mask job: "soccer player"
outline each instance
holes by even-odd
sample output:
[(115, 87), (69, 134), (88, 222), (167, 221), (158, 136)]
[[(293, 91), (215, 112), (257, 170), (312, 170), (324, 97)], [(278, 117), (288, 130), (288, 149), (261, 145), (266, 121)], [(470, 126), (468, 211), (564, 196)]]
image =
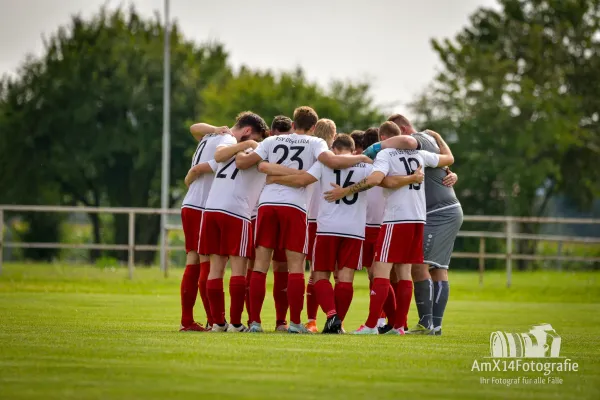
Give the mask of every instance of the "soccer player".
[[(251, 213), (258, 199), (265, 177), (255, 168), (239, 171), (235, 165), (235, 155), (239, 152), (257, 147), (257, 143), (253, 139), (238, 143), (234, 138), (245, 136), (261, 141), (267, 134), (268, 127), (259, 115), (245, 111), (238, 116), (229, 139), (218, 145), (214, 157), (218, 165), (213, 184), (207, 199), (201, 227), (199, 253), (210, 256), (210, 272), (206, 284), (213, 321), (212, 332), (242, 332), (247, 329), (241, 323), (246, 287), (245, 279), (247, 261), (253, 246), (253, 238), (250, 220)], [(230, 317), (231, 324), (226, 324), (223, 285), (224, 272), (228, 259), (231, 263), (232, 273), (229, 284), (229, 290), (231, 298)]]
[[(393, 267), (399, 280), (396, 287), (396, 311), (394, 328), (388, 334), (404, 334), (404, 327), (412, 294), (411, 264), (423, 263), (423, 230), (426, 214), (426, 204), (423, 184), (411, 184), (397, 189), (385, 189), (386, 203), (383, 223), (378, 238), (373, 269), (373, 285), (371, 291), (369, 314), (367, 321), (354, 333), (359, 334), (379, 334), (376, 325), (390, 288), (390, 274)], [(451, 165), (454, 161), (452, 154), (447, 146), (442, 146), (440, 155), (420, 150), (407, 150), (387, 149), (380, 152), (375, 161), (372, 174), (358, 183), (346, 188), (336, 188), (326, 193), (326, 200), (334, 201), (346, 196), (363, 191), (380, 184), (386, 176), (408, 176), (421, 166), (436, 167)], [(388, 136), (400, 136), (400, 130), (394, 123), (387, 121), (380, 128), (380, 132), (394, 132)]]
[[(313, 196), (317, 195), (320, 202), (317, 220), (317, 234), (314, 244), (312, 267), (316, 296), (319, 304), (328, 318), (322, 333), (341, 333), (343, 321), (352, 301), (354, 272), (362, 268), (362, 250), (365, 228), (367, 198), (366, 193), (358, 193), (332, 203), (327, 202), (323, 197), (323, 192), (329, 189), (332, 184), (348, 186), (355, 180), (361, 180), (371, 174), (372, 164), (360, 163), (345, 169), (331, 169), (317, 161), (307, 172), (297, 175), (268, 177), (267, 183), (275, 183), (292, 187), (305, 187), (311, 184), (320, 183)], [(350, 135), (338, 135), (332, 145), (332, 151), (337, 155), (351, 156), (354, 150), (354, 143)], [(337, 265), (338, 272), (335, 293), (330, 281), (331, 272), (335, 271)]]
[[(190, 131), (194, 138), (199, 141), (197, 148), (192, 158), (191, 168), (186, 177), (185, 182), (189, 189), (183, 201), (181, 215), (185, 239), (186, 257), (186, 266), (181, 283), (180, 290), (182, 313), (180, 331), (202, 331), (211, 329), (212, 322), (206, 289), (206, 281), (209, 272), (210, 266), (208, 257), (199, 255), (198, 251), (199, 233), (205, 205), (214, 176), (213, 171), (217, 163), (213, 160), (216, 147), (224, 141), (231, 140), (229, 135), (223, 135), (229, 132), (229, 127), (215, 127), (201, 122), (190, 126)], [(194, 321), (193, 311), (199, 288), (201, 297), (207, 317), (207, 324), (206, 328)]]
[[(308, 253), (306, 259), (312, 263), (313, 255), (313, 246), (316, 238), (317, 226), (317, 217), (319, 209), (319, 205), (321, 198), (320, 182), (318, 180), (307, 188), (311, 191), (308, 212)], [(306, 294), (307, 316), (308, 320), (305, 326), (311, 333), (317, 333), (318, 331), (316, 319), (319, 305), (314, 290), (314, 278), (312, 268), (311, 269), (311, 275), (308, 282), (306, 290)], [(315, 127), (314, 136), (323, 139), (327, 144), (330, 149), (336, 135), (336, 126), (333, 120), (327, 119), (319, 119)]]
[(355, 144), (355, 149), (354, 154), (361, 154), (364, 150), (363, 140), (365, 131), (359, 130), (355, 130), (350, 133), (350, 134)]
[[(255, 241), (256, 247), (256, 259), (250, 285), (251, 332), (263, 332), (260, 317), (266, 289), (266, 275), (274, 248), (285, 248), (288, 262), (288, 287), (287, 291), (290, 310), (290, 322), (288, 333), (310, 333), (301, 322), (301, 315), (303, 307), (305, 290), (304, 263), (308, 242), (306, 221), (307, 195), (305, 188), (294, 188), (274, 184), (266, 186), (260, 197)], [(318, 160), (330, 168), (343, 169), (366, 160), (366, 156), (338, 156), (329, 151), (324, 140), (312, 137), (318, 117), (313, 109), (305, 106), (295, 109), (293, 119), (293, 134), (271, 137), (262, 142), (254, 152), (249, 154), (238, 154), (236, 160), (238, 168), (243, 170), (263, 161), (279, 164), (299, 170), (307, 170)]]
[[(442, 320), (449, 296), (448, 270), (455, 239), (462, 224), (463, 214), (461, 206), (452, 187), (457, 181), (457, 175), (446, 168), (427, 168), (425, 172), (427, 211), (427, 220), (424, 231), (424, 263), (413, 266), (412, 274), (415, 288), (415, 298), (419, 315), (419, 323), (413, 328), (408, 331), (412, 334), (430, 334), (441, 335)], [(401, 130), (404, 137), (414, 137), (418, 142), (419, 148), (436, 153), (440, 152), (438, 139), (432, 131), (417, 132), (407, 118), (399, 114), (394, 114), (387, 120), (394, 122)], [(382, 142), (382, 148), (406, 148), (406, 142), (397, 137)]]
[[(289, 306), (287, 296), (288, 269), (287, 265), (287, 261), (284, 249), (275, 249), (273, 253), (273, 258), (272, 263), (274, 276), (273, 291), (273, 295), (276, 313), (276, 331), (285, 331), (289, 328), (286, 317)], [(272, 122), (270, 136), (286, 135), (291, 133), (292, 125), (292, 120), (288, 117), (280, 115), (275, 117)], [(252, 272), (254, 268), (254, 257), (255, 259), (254, 249), (252, 249), (252, 254), (248, 263), (248, 268), (246, 276), (246, 307), (248, 314), (248, 318), (250, 318), (250, 313), (249, 290)], [(251, 219), (252, 223), (252, 231), (255, 232), (256, 228), (256, 219), (258, 211), (258, 203), (252, 213)], [(248, 326), (252, 322), (248, 319)]]

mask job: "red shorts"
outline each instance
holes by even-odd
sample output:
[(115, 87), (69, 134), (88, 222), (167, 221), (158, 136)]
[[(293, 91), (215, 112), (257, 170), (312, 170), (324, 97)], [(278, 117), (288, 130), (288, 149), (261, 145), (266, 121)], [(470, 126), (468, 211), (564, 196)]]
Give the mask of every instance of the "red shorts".
[(401, 223), (399, 224), (383, 224), (380, 230), (376, 246), (375, 261), (387, 263), (418, 264), (423, 264), (423, 238), (424, 224), (420, 223)]
[(235, 217), (222, 212), (205, 211), (203, 218), (200, 236), (204, 239), (200, 242), (199, 253), (204, 255), (217, 254), (223, 256), (234, 256), (249, 257), (253, 248), (253, 236), (250, 221)]
[(308, 245), (307, 238), (306, 213), (297, 208), (289, 206), (281, 206), (266, 205), (259, 207), (258, 212), (255, 239), (256, 247), (260, 246), (272, 249), (283, 249), (306, 254)]
[[(286, 263), (287, 261), (287, 257), (284, 249), (274, 249), (273, 256), (272, 260), (278, 262), (282, 263)], [(256, 229), (256, 217), (255, 217), (251, 220), (252, 226), (252, 230), (255, 235)], [(251, 256), (249, 257), (251, 260), (255, 260), (255, 248), (253, 247), (251, 251)]]
[(202, 223), (203, 211), (196, 209), (185, 207), (181, 209), (181, 215), (182, 223), (185, 239), (185, 249), (186, 253), (193, 251), (197, 251), (199, 246), (199, 240), (201, 224)]
[(375, 254), (375, 249), (380, 230), (380, 227), (367, 226), (365, 229), (365, 239), (363, 245), (363, 249), (362, 266), (369, 268), (372, 266)]
[(314, 245), (316, 238), (317, 226), (317, 222), (315, 221), (309, 221), (308, 224), (308, 251), (306, 259), (312, 262), (313, 256), (313, 251)]
[(344, 267), (356, 270), (362, 270), (362, 252), (363, 240), (360, 239), (337, 236), (321, 235), (317, 235), (314, 246), (312, 269), (314, 271), (335, 271), (337, 265), (338, 271)]

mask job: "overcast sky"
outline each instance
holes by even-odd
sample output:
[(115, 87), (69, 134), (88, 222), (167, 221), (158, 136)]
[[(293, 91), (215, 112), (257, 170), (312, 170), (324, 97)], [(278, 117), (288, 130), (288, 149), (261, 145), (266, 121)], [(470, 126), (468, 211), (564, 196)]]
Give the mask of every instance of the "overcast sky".
[[(354, 79), (368, 78), (373, 84), (373, 94), (377, 103), (395, 111), (402, 111), (403, 105), (413, 99), (431, 80), (440, 64), (429, 43), (430, 38), (453, 37), (468, 21), (468, 16), (480, 6), (497, 7), (494, 0), (213, 0), (171, 0), (171, 17), (177, 20), (186, 36), (199, 42), (215, 39), (224, 43), (230, 54), (230, 61), (237, 67), (243, 64), (253, 67), (280, 70), (302, 66), (308, 77), (325, 85), (335, 78)], [(71, 15), (77, 13), (88, 16), (97, 11), (102, 4), (114, 7), (133, 3), (142, 14), (150, 15), (155, 11), (163, 12), (164, 0), (135, 0), (131, 1), (95, 0), (0, 0), (0, 73), (14, 73), (27, 53), (40, 54), (43, 50), (41, 35), (53, 33), (59, 25), (68, 23)]]

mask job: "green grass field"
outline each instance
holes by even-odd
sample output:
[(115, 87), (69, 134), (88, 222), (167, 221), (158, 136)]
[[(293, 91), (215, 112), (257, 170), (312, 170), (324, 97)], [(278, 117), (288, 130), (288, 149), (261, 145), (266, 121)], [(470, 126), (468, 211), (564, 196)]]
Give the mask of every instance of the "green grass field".
[[(480, 289), (476, 273), (452, 273), (451, 297), (444, 323), (444, 336), (438, 337), (324, 335), (179, 333), (179, 280), (182, 270), (173, 270), (169, 279), (163, 279), (158, 270), (137, 269), (134, 282), (126, 280), (126, 270), (97, 268), (8, 264), (4, 266), (0, 280), (0, 399), (135, 399), (198, 398), (203, 395), (210, 398), (287, 399), (337, 398), (382, 399), (448, 398), (465, 399), (600, 399), (600, 273), (515, 273), (511, 289), (505, 289), (503, 273), (486, 273), (485, 286)], [(484, 361), (489, 355), (489, 338), (492, 331), (527, 332), (531, 324), (550, 322), (562, 338), (561, 356), (579, 363), (579, 372), (554, 372), (550, 376), (562, 379), (562, 384), (519, 384), (510, 386), (480, 382), (480, 378), (544, 377), (541, 372), (471, 372), (473, 360)], [(368, 298), (366, 273), (359, 273), (356, 278), (355, 298), (345, 323), (346, 330), (357, 328), (366, 318)], [(263, 319), (265, 328), (274, 329), (272, 298), (268, 294)], [(410, 320), (415, 323), (416, 310), (411, 309)]]

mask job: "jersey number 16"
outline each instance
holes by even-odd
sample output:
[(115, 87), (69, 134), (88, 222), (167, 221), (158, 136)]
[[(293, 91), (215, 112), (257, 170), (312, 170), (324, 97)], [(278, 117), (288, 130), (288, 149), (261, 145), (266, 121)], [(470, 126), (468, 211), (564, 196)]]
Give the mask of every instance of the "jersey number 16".
[[(341, 170), (335, 169), (334, 173), (336, 177), (336, 184), (345, 188), (354, 184), (356, 182), (352, 182), (351, 179), (354, 171), (350, 170), (342, 186), (341, 182), (342, 178), (342, 174)], [(351, 198), (345, 197), (335, 201), (335, 204), (340, 204), (340, 200), (344, 202), (345, 204), (350, 205), (354, 204), (358, 199), (358, 193), (354, 193)]]

